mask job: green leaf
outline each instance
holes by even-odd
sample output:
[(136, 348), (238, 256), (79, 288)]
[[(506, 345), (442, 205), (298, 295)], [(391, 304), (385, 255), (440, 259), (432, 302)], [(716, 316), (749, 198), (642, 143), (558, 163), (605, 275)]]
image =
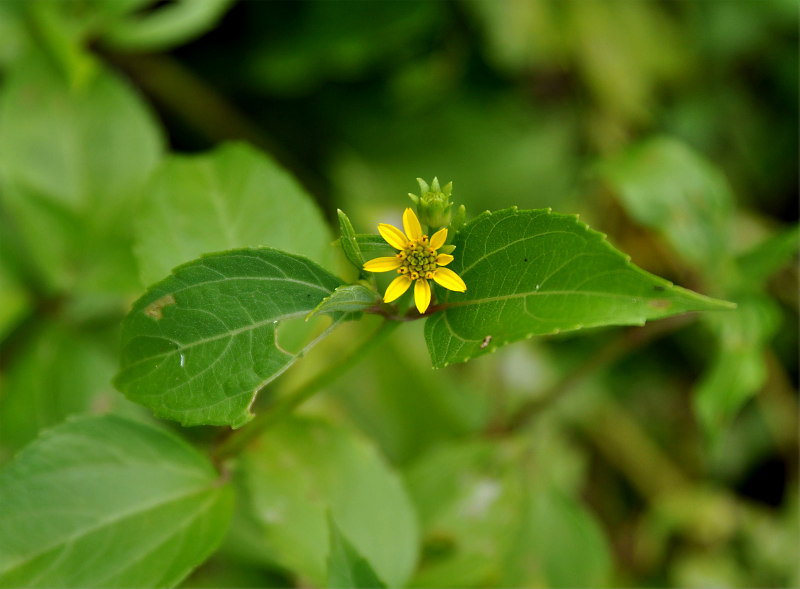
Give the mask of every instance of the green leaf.
[(718, 340), (718, 347), (711, 365), (702, 378), (693, 397), (694, 409), (705, 432), (713, 438), (718, 435), (743, 405), (758, 392), (768, 375), (764, 357), (767, 345), (777, 332), (781, 324), (782, 314), (779, 306), (771, 298), (761, 295), (753, 295), (738, 301), (738, 310), (723, 317), (709, 318), (708, 322)]
[(328, 517), (328, 524), (330, 531), (330, 553), (328, 559), (328, 587), (338, 589), (347, 589), (352, 588), (361, 589), (382, 588), (387, 586), (378, 577), (368, 561), (359, 553), (348, 539), (343, 534), (329, 512)]
[(353, 547), (369, 562), (377, 575), (392, 587), (401, 586), (408, 580), (415, 566), (418, 534), (415, 514), (400, 479), (365, 440), (342, 427), (311, 419), (290, 418), (267, 431), (242, 455), (236, 479), (241, 488), (241, 496), (248, 499), (249, 518), (259, 524), (263, 540), (263, 551), (277, 564), (294, 572), (303, 583), (324, 586), (328, 576), (326, 559), (331, 550), (327, 516), (329, 512)]
[(467, 286), (465, 294), (441, 290), (443, 310), (427, 319), (425, 335), (434, 367), (441, 367), (489, 352), (502, 345), (532, 336), (606, 325), (642, 325), (646, 320), (669, 316), (689, 311), (729, 308), (731, 304), (712, 299), (675, 286), (634, 266), (629, 259), (610, 245), (603, 236), (571, 216), (552, 213), (548, 210), (525, 211), (508, 209), (494, 213), (485, 213), (467, 224), (455, 237), (455, 260), (449, 267), (462, 277)]
[(337, 287), (332, 294), (324, 299), (307, 317), (307, 319), (316, 314), (323, 313), (333, 314), (346, 313), (358, 313), (375, 306), (380, 300), (377, 294), (371, 289), (361, 284), (354, 284)]
[(48, 431), (24, 450), (0, 473), (0, 587), (173, 587), (214, 550), (225, 533), (232, 510), (232, 493), (228, 485), (223, 485), (210, 463), (182, 440), (160, 429), (114, 416), (78, 418)]
[[(169, 50), (200, 36), (213, 28), (232, 4), (234, 0), (179, 0), (156, 8), (143, 14), (133, 14), (110, 23), (103, 35), (103, 42), (117, 49), (136, 52)], [(105, 4), (114, 5), (119, 0), (108, 0)]]
[(347, 215), (341, 209), (337, 209), (337, 213), (339, 222), (341, 236), (339, 242), (346, 257), (359, 271), (362, 269), (364, 262), (354, 229)]
[(737, 262), (744, 282), (743, 286), (751, 289), (759, 287), (776, 272), (798, 255), (798, 248), (800, 237), (800, 225), (795, 225), (778, 232), (766, 239), (738, 258)]
[(624, 208), (635, 221), (662, 234), (677, 253), (706, 274), (720, 270), (720, 261), (729, 259), (731, 254), (729, 227), (734, 201), (729, 184), (722, 173), (683, 143), (669, 138), (661, 137), (639, 144), (598, 167), (599, 174), (615, 192)]
[(542, 586), (600, 586), (611, 569), (610, 553), (606, 540), (593, 515), (563, 485), (552, 469), (565, 455), (555, 447), (541, 448), (537, 437), (511, 437), (501, 442), (474, 441), (443, 444), (430, 451), (408, 468), (406, 482), (418, 511), (425, 537), (423, 562), (412, 584), (417, 587), (454, 586), (470, 587), (491, 586), (515, 587)]
[(3, 203), (36, 267), (51, 289), (114, 292), (132, 292), (140, 288), (132, 252), (131, 206), (133, 196), (138, 193), (161, 157), (162, 137), (152, 115), (138, 95), (124, 81), (101, 67), (85, 86), (75, 88), (40, 54), (32, 54), (17, 63), (4, 79), (0, 105), (0, 177), (3, 184)]
[(307, 259), (276, 250), (264, 248), (238, 250), (205, 256), (175, 269), (172, 275), (155, 285), (137, 302), (123, 323), (121, 369), (115, 380), (116, 387), (131, 399), (152, 409), (158, 416), (178, 420), (185, 425), (203, 424), (240, 426), (252, 417), (249, 409), (258, 390), (278, 376), (305, 352), (291, 353), (281, 348), (277, 340), (280, 321), (307, 315), (340, 283), (338, 279)]
[(390, 245), (378, 234), (357, 234), (356, 241), (364, 260), (369, 260), (378, 257), (395, 254), (396, 250)]
[(226, 144), (207, 154), (187, 156), (175, 155), (164, 162), (147, 186), (136, 223), (136, 253), (143, 282), (148, 285), (167, 276), (172, 268), (207, 253), (243, 247), (267, 246), (305, 256), (324, 266), (329, 265), (332, 255), (330, 230), (314, 201), (289, 173), (264, 154), (245, 144)]
[(0, 451), (14, 452), (35, 438), (40, 430), (56, 425), (70, 415), (81, 413), (105, 413), (109, 411), (135, 416), (144, 412), (142, 408), (126, 400), (110, 383), (116, 369), (116, 348), (118, 333), (116, 329), (107, 333), (84, 333), (69, 326), (50, 321), (31, 330), (25, 343), (16, 350), (4, 371), (3, 392), (0, 396)]

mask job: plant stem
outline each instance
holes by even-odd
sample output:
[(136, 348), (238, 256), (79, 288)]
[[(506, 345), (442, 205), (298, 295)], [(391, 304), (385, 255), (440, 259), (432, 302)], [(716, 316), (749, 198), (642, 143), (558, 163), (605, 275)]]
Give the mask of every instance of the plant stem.
[(276, 402), (271, 408), (255, 417), (251, 422), (222, 441), (217, 447), (212, 450), (212, 458), (217, 464), (239, 454), (247, 445), (251, 441), (267, 428), (290, 414), (323, 387), (345, 373), (368, 354), (368, 349), (383, 340), (400, 324), (395, 321), (385, 320), (372, 334), (346, 355), (323, 370), (299, 389)]

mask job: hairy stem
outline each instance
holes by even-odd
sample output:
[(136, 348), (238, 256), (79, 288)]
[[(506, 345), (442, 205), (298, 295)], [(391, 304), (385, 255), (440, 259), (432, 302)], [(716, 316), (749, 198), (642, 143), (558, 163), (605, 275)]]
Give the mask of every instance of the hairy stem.
[(327, 384), (345, 373), (365, 357), (369, 349), (384, 339), (398, 326), (398, 322), (386, 320), (368, 337), (355, 348), (336, 362), (331, 364), (299, 389), (276, 402), (272, 407), (255, 417), (252, 421), (223, 440), (212, 451), (212, 459), (218, 464), (227, 459), (237, 455), (246, 447), (248, 443), (273, 424), (285, 418)]

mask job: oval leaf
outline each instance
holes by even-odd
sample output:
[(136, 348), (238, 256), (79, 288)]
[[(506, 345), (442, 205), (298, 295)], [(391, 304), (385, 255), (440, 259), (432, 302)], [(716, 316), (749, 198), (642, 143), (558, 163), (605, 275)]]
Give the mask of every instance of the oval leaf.
[(237, 250), (206, 256), (177, 268), (171, 276), (154, 286), (137, 302), (123, 324), (121, 369), (115, 380), (117, 388), (131, 399), (153, 409), (158, 416), (178, 420), (185, 425), (207, 424), (240, 426), (252, 417), (249, 408), (258, 390), (279, 375), (306, 350), (293, 354), (280, 347), (277, 339), (279, 321), (305, 316), (340, 284), (338, 279), (307, 259), (280, 251), (265, 248)]
[(167, 276), (172, 268), (207, 253), (245, 247), (267, 246), (307, 257), (324, 266), (332, 259), (331, 234), (327, 224), (315, 202), (293, 177), (265, 154), (245, 144), (225, 144), (211, 152), (198, 155), (172, 155), (158, 169), (144, 191), (144, 195), (136, 222), (136, 253), (143, 283), (149, 285)]
[(548, 210), (507, 210), (485, 213), (467, 224), (454, 238), (456, 259), (450, 267), (468, 284), (466, 293), (442, 291), (444, 309), (426, 321), (425, 335), (433, 365), (441, 367), (486, 353), (502, 345), (528, 337), (603, 325), (641, 325), (647, 320), (695, 310), (726, 308), (731, 305), (683, 289), (640, 269), (607, 242), (602, 234), (592, 230), (575, 217), (552, 213)]
[(328, 587), (339, 589), (374, 589), (387, 587), (377, 576), (369, 562), (359, 553), (348, 539), (343, 534), (334, 521), (333, 517), (329, 515), (328, 522), (330, 533), (330, 551), (328, 559)]
[(247, 519), (257, 523), (263, 535), (262, 550), (278, 564), (301, 576), (301, 584), (323, 586), (328, 578), (327, 558), (330, 552), (329, 514), (355, 550), (369, 562), (375, 574), (390, 587), (403, 586), (416, 565), (418, 532), (415, 514), (401, 481), (369, 444), (346, 429), (317, 420), (292, 418), (266, 431), (242, 456), (236, 477), (242, 494), (250, 503), (240, 505), (248, 510)]
[(215, 549), (225, 533), (232, 510), (232, 493), (228, 485), (221, 485), (217, 473), (205, 458), (177, 437), (152, 426), (113, 416), (81, 418), (55, 427), (22, 451), (0, 475), (0, 587), (169, 587), (177, 584)]

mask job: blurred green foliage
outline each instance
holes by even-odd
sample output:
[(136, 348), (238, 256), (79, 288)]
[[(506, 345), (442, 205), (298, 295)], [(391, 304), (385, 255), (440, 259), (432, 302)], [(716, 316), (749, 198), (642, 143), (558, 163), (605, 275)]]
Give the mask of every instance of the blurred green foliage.
[[(372, 234), (378, 221), (398, 222), (416, 177), (454, 179), (454, 197), (471, 215), (515, 205), (579, 214), (642, 267), (689, 288), (739, 303), (736, 312), (530, 340), (462, 365), (431, 371), (419, 321), (405, 325), (300, 410), (305, 414), (271, 429), (251, 446), (231, 476), (239, 501), (221, 549), (183, 583), (187, 586), (337, 586), (349, 567), (358, 566), (392, 586), (798, 586), (798, 177), (798, 13), (794, 1), (463, 0), (447, 2), (339, 2), (7, 0), (0, 5), (0, 460), (5, 462), (39, 433), (72, 415), (113, 412), (147, 422), (155, 419), (111, 388), (119, 325), (131, 302), (172, 267), (211, 250), (264, 244), (304, 254), (346, 275), (346, 262), (322, 251), (333, 234), (307, 197), (311, 193), (334, 228), (337, 207), (348, 212), (356, 234)], [(374, 329), (368, 321), (343, 327), (269, 387), (256, 412), (299, 387)], [(142, 425), (141, 438), (173, 449), (207, 478), (194, 453), (173, 436)], [(220, 434), (211, 428), (173, 429), (201, 449)], [(69, 423), (26, 451), (47, 460)], [(245, 140), (255, 147), (225, 146), (200, 155), (227, 140)], [(317, 220), (295, 226), (298, 207)], [(188, 542), (195, 560), (208, 549)]]

